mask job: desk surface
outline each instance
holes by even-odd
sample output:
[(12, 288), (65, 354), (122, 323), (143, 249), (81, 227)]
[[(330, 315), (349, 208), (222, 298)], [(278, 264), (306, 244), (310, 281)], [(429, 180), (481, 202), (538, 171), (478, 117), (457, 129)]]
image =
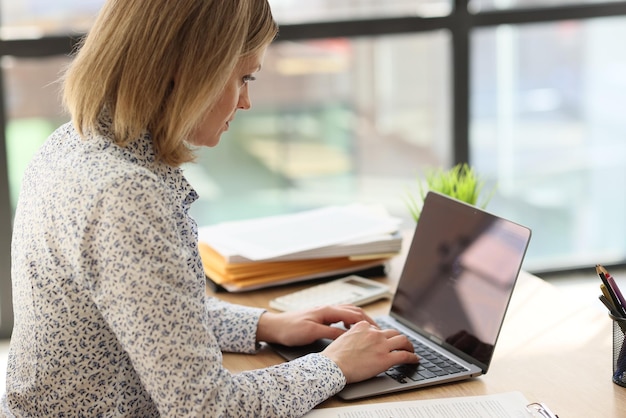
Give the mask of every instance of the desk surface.
[[(510, 391), (521, 391), (529, 401), (544, 401), (560, 418), (577, 417), (626, 417), (626, 389), (612, 383), (612, 323), (607, 314), (589, 304), (578, 306), (565, 298), (555, 287), (531, 274), (522, 272), (519, 277), (497, 345), (491, 367), (487, 374), (466, 382), (409, 391), (358, 401), (363, 403), (493, 394)], [(254, 355), (224, 354), (224, 365), (233, 372), (259, 368), (279, 363), (283, 360), (267, 347)], [(296, 290), (302, 286), (289, 286), (239, 294), (218, 293), (220, 298), (237, 303), (268, 308), (268, 301), (273, 297)], [(366, 310), (373, 315), (387, 313), (389, 301), (382, 301), (367, 306)], [(323, 403), (318, 407), (350, 405), (355, 402), (346, 403), (335, 397)], [(397, 277), (397, 266), (390, 271), (390, 277)], [(393, 279), (380, 279), (394, 285)], [(589, 295), (591, 300), (595, 300), (595, 295)]]

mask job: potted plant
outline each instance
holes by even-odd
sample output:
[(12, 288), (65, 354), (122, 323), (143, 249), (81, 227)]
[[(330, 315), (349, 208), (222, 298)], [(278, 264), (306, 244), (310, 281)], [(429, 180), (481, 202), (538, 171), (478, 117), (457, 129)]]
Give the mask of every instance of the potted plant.
[(484, 209), (487, 205), (495, 192), (495, 187), (487, 194), (483, 193), (484, 181), (467, 163), (460, 163), (448, 170), (440, 169), (433, 169), (427, 172), (425, 178), (426, 187), (420, 179), (418, 182), (419, 194), (418, 198), (409, 193), (407, 200), (407, 205), (413, 219), (417, 222), (420, 215), (423, 201), (428, 191), (430, 190), (444, 194), (464, 202)]

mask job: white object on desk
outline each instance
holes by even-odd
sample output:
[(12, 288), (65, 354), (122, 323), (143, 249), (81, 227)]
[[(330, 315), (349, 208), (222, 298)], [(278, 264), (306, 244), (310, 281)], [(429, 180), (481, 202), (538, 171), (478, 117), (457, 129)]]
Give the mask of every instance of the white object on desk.
[[(382, 208), (355, 204), (344, 206), (332, 206), (289, 214), (264, 217), (246, 220), (225, 222), (200, 228), (198, 232), (200, 241), (206, 243), (226, 258), (240, 263), (242, 257), (248, 261), (257, 261), (274, 259), (304, 252), (304, 258), (310, 258), (318, 251), (322, 250), (322, 257), (343, 256), (352, 256), (352, 252), (345, 253), (340, 246), (361, 243), (378, 243), (381, 238), (397, 232), (402, 219), (388, 215)], [(379, 249), (364, 254), (381, 253)], [(396, 252), (384, 249), (381, 252)], [(335, 254), (334, 250), (338, 251), (340, 255)]]
[(270, 307), (283, 311), (289, 311), (309, 308), (324, 305), (354, 304), (352, 305), (361, 306), (379, 299), (391, 297), (391, 293), (389, 287), (379, 282), (354, 275), (351, 275), (343, 278), (320, 284), (273, 299), (269, 303)]
[(554, 414), (533, 415), (527, 408), (528, 402), (522, 393), (516, 391), (488, 395), (456, 397), (436, 399), (426, 399), (410, 401), (378, 403), (311, 410), (304, 418), (338, 418), (361, 417), (365, 418), (388, 417), (438, 417), (463, 418), (470, 417), (493, 418), (516, 418), (537, 417), (555, 418)]

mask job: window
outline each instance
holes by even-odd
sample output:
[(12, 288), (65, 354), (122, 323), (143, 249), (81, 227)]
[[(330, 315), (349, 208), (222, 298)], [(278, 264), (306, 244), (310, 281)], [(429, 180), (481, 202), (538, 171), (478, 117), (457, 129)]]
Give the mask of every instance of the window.
[[(592, 0), (469, 0), (469, 8), (474, 12), (510, 9), (517, 9), (540, 8), (566, 6), (595, 3), (598, 1)], [(617, 0), (608, 0), (608, 2), (617, 2)]]
[[(533, 228), (533, 236), (524, 268), (536, 273), (589, 266), (598, 262), (609, 266), (626, 263), (626, 241), (612, 231), (624, 229), (626, 196), (608, 187), (625, 179), (624, 123), (621, 114), (626, 58), (618, 42), (624, 37), (626, 1), (560, 0), (387, 0), (270, 0), (282, 30), (279, 39), (270, 49), (258, 81), (252, 84), (253, 110), (240, 113), (219, 147), (199, 152), (199, 164), (185, 166), (186, 173), (202, 197), (192, 209), (200, 224), (258, 216), (357, 200), (382, 203), (393, 213), (410, 221), (403, 198), (426, 168), (469, 161), (498, 191), (487, 209)], [(66, 62), (76, 36), (88, 29), (103, 0), (0, 0), (0, 56), (4, 113), (0, 111), (0, 250), (0, 280), (0, 336), (9, 335), (11, 327), (9, 253), (12, 209), (26, 161), (51, 130), (69, 118), (60, 112), (55, 81)]]
[(452, 9), (452, 0), (388, 0), (384, 1), (376, 0), (311, 0), (304, 2), (297, 0), (269, 0), (276, 20), (281, 24), (290, 24), (308, 22), (320, 22), (367, 19), (386, 17), (395, 17), (412, 16), (431, 17), (448, 15)]
[(89, 28), (94, 17), (105, 0), (57, 0), (53, 1), (45, 0), (0, 0), (0, 13), (2, 27), (0, 33), (3, 39), (39, 38), (49, 35), (63, 35), (84, 32)]
[(476, 29), (472, 38), (472, 91), (471, 160), (476, 169), (498, 182), (498, 194), (489, 208), (513, 217), (532, 228), (534, 235), (528, 254), (529, 266), (536, 270), (547, 270), (556, 266), (592, 266), (600, 260), (607, 264), (621, 263), (626, 253), (626, 241), (612, 231), (626, 230), (626, 196), (614, 188), (626, 177), (626, 130), (621, 103), (626, 93), (626, 81), (623, 76), (626, 65), (626, 54), (620, 44), (626, 33), (626, 19), (621, 17)]
[(218, 147), (200, 150), (200, 163), (186, 167), (188, 179), (198, 188), (200, 199), (191, 209), (199, 223), (208, 224), (230, 219), (246, 218), (355, 201), (382, 202), (397, 215), (409, 217), (404, 201), (408, 189), (416, 187), (416, 180), (426, 167), (449, 165), (451, 161), (450, 143), (449, 37), (445, 31), (424, 34), (384, 36), (374, 38), (326, 39), (298, 42), (279, 42), (270, 47), (262, 71), (251, 86), (252, 110), (239, 113)]
[(9, 56), (4, 56), (1, 61), (1, 67), (3, 72), (5, 85), (5, 102), (7, 118), (5, 133), (6, 137), (7, 164), (11, 206), (14, 211), (23, 173), (34, 152), (39, 148), (56, 127), (70, 118), (62, 113), (59, 93), (59, 86), (57, 81), (62, 70), (69, 62), (68, 58), (58, 57), (39, 59), (30, 58), (22, 59)]

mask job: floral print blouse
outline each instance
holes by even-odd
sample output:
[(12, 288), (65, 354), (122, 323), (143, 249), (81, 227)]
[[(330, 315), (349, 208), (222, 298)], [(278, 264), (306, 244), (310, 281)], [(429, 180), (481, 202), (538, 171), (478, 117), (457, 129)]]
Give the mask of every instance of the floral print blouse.
[(263, 310), (229, 304), (206, 295), (205, 280), (197, 248), (197, 227), (187, 210), (198, 197), (179, 169), (157, 162), (148, 133), (122, 148), (111, 141), (110, 120), (104, 118), (99, 131), (82, 140), (70, 122), (57, 130), (39, 150), (26, 171), (15, 217), (12, 247), (12, 273), (15, 320), (7, 370), (7, 391), (0, 402), (0, 415), (13, 416), (144, 417), (229, 417), (300, 416), (344, 387), (345, 378), (336, 364), (320, 353), (269, 368), (233, 374), (222, 366), (222, 351), (253, 353), (257, 348), (256, 327)]

